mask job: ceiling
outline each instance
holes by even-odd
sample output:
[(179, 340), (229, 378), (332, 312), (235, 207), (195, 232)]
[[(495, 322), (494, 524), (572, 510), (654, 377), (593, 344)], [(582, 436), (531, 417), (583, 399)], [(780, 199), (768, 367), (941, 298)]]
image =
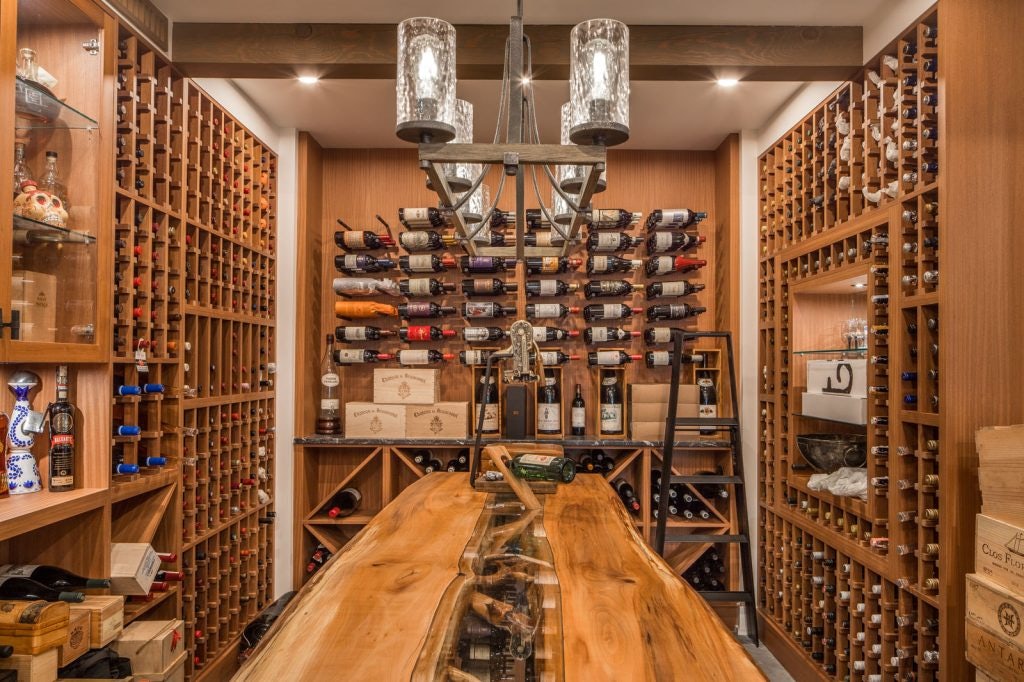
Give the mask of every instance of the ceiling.
[[(759, 129), (803, 84), (792, 82), (748, 82), (731, 89), (703, 82), (632, 82), (630, 140), (623, 148), (648, 149), (713, 149), (730, 133), (745, 129)], [(572, 24), (583, 18), (609, 16), (633, 24), (863, 25), (891, 4), (893, 0), (862, 0), (856, 3), (833, 0), (727, 0), (721, 3), (704, 0), (571, 0), (547, 1), (525, 0), (526, 23)], [(239, 79), (234, 82), (276, 125), (309, 131), (324, 147), (394, 147), (404, 145), (394, 135), (394, 80), (325, 80), (311, 86), (281, 79)], [(457, 23), (505, 23), (513, 9), (512, 1), (469, 2), (462, 0), (435, 0), (428, 5), (410, 0), (377, 0), (373, 2), (306, 0), (249, 0), (243, 5), (225, 0), (153, 0), (173, 22), (247, 22), (390, 23), (426, 13)], [(496, 114), (498, 82), (486, 81), (459, 81), (457, 94), (475, 105), (476, 141), (491, 141)], [(536, 81), (536, 99), (543, 141), (557, 142), (558, 108), (568, 97), (566, 81)]]

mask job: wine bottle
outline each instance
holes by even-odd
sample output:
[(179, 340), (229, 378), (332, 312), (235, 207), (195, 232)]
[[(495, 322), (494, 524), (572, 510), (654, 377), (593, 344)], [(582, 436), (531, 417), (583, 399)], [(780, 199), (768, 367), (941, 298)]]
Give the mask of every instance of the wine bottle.
[(467, 319), (478, 318), (496, 318), (516, 315), (516, 308), (513, 306), (502, 306), (501, 304), (492, 302), (470, 301), (462, 304), (462, 316)]
[(339, 389), (340, 379), (334, 367), (334, 339), (333, 335), (326, 335), (326, 348), (321, 365), (321, 395), (317, 421), (315, 431), (319, 434), (332, 435), (341, 433)]
[(405, 297), (432, 296), (440, 296), (445, 293), (454, 292), (456, 289), (455, 285), (450, 283), (444, 283), (434, 278), (411, 278), (409, 279), (399, 280), (398, 285), (401, 292)]
[(592, 229), (596, 230), (617, 229), (625, 229), (635, 224), (642, 217), (642, 213), (626, 211), (622, 209), (592, 209), (583, 213), (584, 222)]
[(392, 354), (382, 353), (375, 350), (362, 350), (338, 349), (333, 351), (333, 359), (336, 364), (354, 364), (369, 363), (392, 360), (395, 356)]
[(335, 315), (342, 319), (364, 319), (375, 318), (385, 316), (394, 316), (398, 315), (398, 311), (394, 306), (370, 301), (337, 301), (334, 305)]
[(623, 341), (633, 337), (640, 336), (641, 332), (637, 331), (630, 331), (614, 327), (589, 327), (584, 330), (583, 335), (584, 341), (588, 344), (616, 341)]
[(567, 283), (561, 280), (551, 279), (543, 279), (541, 280), (531, 280), (526, 282), (526, 294), (528, 298), (540, 296), (563, 296), (578, 290), (579, 285), (574, 283)]
[(327, 517), (331, 518), (346, 517), (352, 515), (358, 508), (362, 499), (361, 493), (355, 488), (348, 487), (335, 494), (328, 505)]
[(656, 229), (678, 229), (697, 224), (707, 218), (707, 213), (694, 211), (684, 208), (680, 209), (656, 209), (650, 213), (644, 227), (648, 231)]
[[(668, 351), (649, 351), (644, 354), (646, 366), (649, 367), (670, 366), (672, 363), (672, 353)], [(680, 358), (680, 364), (700, 364), (704, 362), (704, 356), (700, 354), (695, 354), (681, 353)]]
[(506, 338), (507, 332), (501, 328), (495, 327), (463, 327), (463, 339), (468, 342), (497, 341)]
[(494, 434), (499, 432), (499, 420), (498, 391), (494, 376), (490, 377), (489, 383), (486, 376), (481, 376), (477, 393), (477, 412), (474, 416), (474, 427), (479, 423), (480, 413), (483, 412), (483, 420), (480, 432), (484, 434)]
[(564, 273), (571, 269), (575, 270), (582, 263), (581, 259), (576, 258), (558, 257), (526, 257), (525, 262), (526, 272), (531, 275), (540, 274), (553, 274)]
[(476, 273), (481, 274), (501, 272), (514, 267), (515, 262), (514, 259), (507, 259), (502, 257), (486, 256), (461, 256), (459, 260), (459, 267), (463, 273)]
[(512, 473), (519, 478), (539, 480), (557, 481), (569, 484), (575, 477), (576, 473), (575, 463), (570, 458), (547, 455), (525, 454), (514, 457), (510, 467)]
[(543, 385), (539, 385), (537, 389), (537, 428), (539, 434), (558, 434), (562, 432), (561, 417), (561, 401), (560, 390), (553, 372), (545, 371)]
[(418, 302), (416, 303), (409, 303), (397, 306), (397, 311), (399, 316), (406, 319), (415, 318), (435, 318), (450, 315), (454, 315), (457, 311), (455, 307), (447, 306), (441, 306), (433, 302)]
[(684, 273), (694, 271), (707, 265), (707, 260), (689, 258), (681, 256), (660, 256), (651, 258), (647, 261), (646, 270), (648, 276), (652, 276), (663, 275), (675, 272), (678, 273)]
[(348, 274), (361, 274), (385, 271), (395, 268), (394, 261), (388, 258), (377, 258), (373, 256), (365, 254), (356, 255), (350, 254), (335, 256), (334, 261), (336, 270)]
[(314, 551), (311, 555), (306, 567), (307, 574), (312, 574), (316, 572), (332, 557), (332, 553), (322, 544), (318, 544)]
[(634, 514), (638, 514), (641, 510), (641, 506), (633, 488), (626, 480), (620, 477), (615, 480), (611, 484), (627, 509)]
[[(394, 242), (390, 235), (364, 231), (346, 230), (334, 232), (334, 240), (337, 247), (347, 252), (379, 249), (394, 246)], [(338, 222), (344, 227), (348, 227), (339, 219)]]
[(85, 595), (80, 592), (55, 589), (28, 578), (11, 575), (2, 575), (0, 579), (0, 598), (10, 600), (20, 600), (29, 601), (42, 600), (50, 602), (62, 601), (66, 602), (77, 603), (84, 601)]
[(370, 340), (377, 340), (395, 335), (395, 331), (385, 330), (371, 326), (339, 326), (335, 328), (335, 340), (342, 342), (346, 342)]
[(605, 274), (623, 272), (627, 272), (638, 269), (642, 266), (643, 261), (638, 259), (630, 260), (620, 258), (616, 256), (591, 256), (587, 261), (586, 273), (591, 274)]
[(409, 252), (423, 252), (441, 250), (454, 245), (456, 241), (454, 237), (449, 235), (443, 235), (433, 230), (415, 230), (413, 231), (404, 232), (399, 235), (399, 244)]
[(643, 238), (639, 237), (634, 238), (627, 234), (622, 232), (590, 232), (587, 239), (586, 246), (587, 250), (593, 253), (612, 253), (626, 251), (636, 247), (643, 243)]
[(28, 565), (8, 564), (0, 566), (0, 576), (19, 577), (32, 580), (44, 586), (54, 590), (78, 589), (102, 589), (110, 587), (110, 579), (92, 579), (77, 575), (60, 567), (48, 565)]
[(654, 344), (667, 343), (671, 342), (671, 333), (672, 329), (667, 327), (652, 327), (654, 328), (649, 328), (644, 331), (644, 339), (647, 344)]
[(565, 239), (561, 234), (554, 230), (548, 230), (548, 231), (528, 233), (524, 235), (524, 242), (525, 246), (542, 247), (559, 246), (565, 243)]
[(582, 393), (581, 384), (577, 383), (575, 387), (575, 392), (573, 400), (571, 404), (571, 435), (576, 436), (581, 436), (585, 435), (586, 425), (586, 419), (585, 402)]
[(673, 282), (655, 282), (647, 285), (646, 290), (646, 295), (648, 299), (678, 296), (683, 296), (692, 295), (700, 292), (705, 289), (705, 284), (693, 283), (686, 281), (675, 281)]
[(462, 292), (468, 296), (494, 296), (517, 292), (517, 284), (513, 283), (508, 283), (500, 279), (492, 278), (490, 279), (465, 279), (461, 281)]
[(449, 253), (440, 258), (435, 254), (418, 254), (418, 255), (399, 256), (398, 265), (402, 271), (409, 274), (418, 273), (443, 272), (449, 268), (454, 268), (456, 263), (453, 257)]
[(583, 310), (583, 314), (586, 321), (621, 319), (628, 318), (635, 314), (643, 313), (643, 309), (638, 307), (632, 307), (619, 303), (614, 304), (593, 304), (585, 306)]
[(398, 362), (403, 365), (415, 365), (436, 364), (455, 359), (455, 355), (451, 353), (444, 353), (431, 349), (429, 350), (399, 350), (397, 354)]
[(609, 350), (605, 351), (592, 351), (588, 353), (588, 365), (593, 366), (599, 365), (608, 366), (612, 365), (617, 366), (629, 363), (635, 360), (640, 360), (644, 357), (639, 354), (628, 354), (620, 350)]
[(647, 240), (647, 249), (649, 253), (665, 253), (689, 250), (695, 248), (706, 241), (706, 237), (702, 235), (683, 232), (676, 232), (658, 231), (649, 236)]
[(659, 320), (679, 320), (694, 317), (707, 311), (705, 307), (688, 305), (689, 304), (676, 304), (668, 305), (661, 304), (648, 307), (646, 315), (648, 322)]
[[(698, 418), (717, 419), (717, 391), (713, 379), (706, 377), (700, 377), (696, 380), (699, 390)], [(701, 428), (699, 431), (701, 435), (713, 435), (717, 430), (713, 428)]]
[(485, 350), (469, 350), (465, 351), (459, 351), (459, 357), (460, 363), (467, 366), (478, 366), (485, 365), (488, 358), (493, 351)]
[(584, 293), (586, 298), (605, 297), (617, 297), (626, 296), (636, 291), (641, 291), (645, 288), (640, 284), (632, 284), (624, 280), (601, 280), (588, 282), (584, 287)]
[(624, 432), (623, 406), (623, 400), (617, 372), (611, 371), (602, 372), (600, 402), (600, 429), (602, 435), (618, 435)]
[(578, 360), (580, 356), (567, 354), (561, 351), (541, 351), (540, 356), (541, 364), (545, 366), (561, 365), (574, 360)]
[(455, 330), (445, 329), (430, 325), (410, 325), (410, 326), (398, 329), (398, 334), (402, 341), (408, 342), (421, 341), (435, 341), (450, 337), (454, 337), (457, 333)]
[(399, 208), (399, 220), (407, 229), (416, 229), (434, 227), (443, 227), (446, 223), (445, 217), (437, 207), (427, 207), (423, 208)]
[(49, 489), (54, 492), (74, 490), (75, 476), (75, 427), (74, 408), (68, 398), (68, 369), (66, 365), (58, 365), (56, 369), (56, 400), (48, 408), (49, 430)]
[(559, 328), (549, 327), (533, 326), (533, 337), (535, 342), (540, 343), (552, 341), (558, 341), (579, 336), (579, 332), (575, 330), (566, 330)]
[(576, 307), (570, 307), (560, 303), (552, 304), (535, 304), (531, 303), (526, 305), (526, 317), (532, 319), (552, 319), (563, 318), (570, 314), (574, 314), (579, 313), (580, 308)]

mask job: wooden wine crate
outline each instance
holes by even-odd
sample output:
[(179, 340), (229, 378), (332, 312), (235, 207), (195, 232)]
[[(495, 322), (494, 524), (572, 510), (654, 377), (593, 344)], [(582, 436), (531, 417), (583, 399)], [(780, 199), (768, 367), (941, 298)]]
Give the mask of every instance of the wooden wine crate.
[(1, 601), (0, 606), (0, 645), (11, 645), (17, 654), (37, 654), (61, 646), (68, 636), (68, 631), (70, 612), (68, 603), (63, 602), (25, 601)]
[(15, 654), (8, 658), (0, 659), (0, 670), (11, 670), (16, 672), (18, 682), (53, 682), (57, 679), (58, 669), (58, 650), (54, 648), (35, 655)]
[(106, 645), (118, 638), (123, 629), (124, 615), (124, 597), (119, 595), (105, 596), (97, 596), (89, 595), (83, 602), (69, 605), (72, 616), (81, 612), (88, 613), (90, 617), (90, 639), (93, 647), (98, 648)]
[(185, 678), (185, 665), (188, 654), (188, 651), (182, 651), (166, 670), (160, 673), (136, 673), (133, 678), (133, 682), (184, 682)]
[(381, 404), (373, 403), (350, 402), (345, 405), (345, 437), (350, 438), (404, 438), (406, 431), (406, 405)]
[(975, 562), (976, 573), (1018, 594), (1024, 594), (1024, 529), (1015, 526), (983, 514), (977, 514)]
[(386, 369), (374, 369), (373, 394), (373, 402), (380, 404), (411, 404), (430, 405), (440, 402), (440, 369), (412, 369), (406, 368)]
[(966, 657), (968, 661), (995, 679), (1002, 681), (1019, 680), (1024, 674), (1024, 650), (1007, 640), (969, 621), (966, 624)]
[(468, 437), (469, 429), (469, 402), (440, 402), (432, 405), (408, 405), (405, 410), (405, 437), (410, 438), (445, 439), (463, 439)]
[(1006, 640), (1024, 649), (1024, 597), (976, 574), (967, 574), (966, 579), (966, 615), (969, 622), (995, 633), (1001, 633)]
[(58, 649), (58, 660), (61, 667), (66, 666), (81, 656), (91, 648), (91, 613), (80, 611), (70, 611), (67, 640)]
[(1002, 682), (995, 677), (989, 675), (980, 669), (975, 669), (975, 682)]
[(140, 621), (132, 623), (125, 628), (121, 636), (113, 645), (118, 654), (131, 660), (133, 673), (137, 674), (160, 674), (172, 668), (179, 661), (184, 650), (184, 624), (182, 620), (159, 621)]
[(147, 595), (161, 564), (159, 557), (150, 545), (146, 543), (111, 543), (111, 591), (118, 594), (133, 595)]
[(1024, 526), (1024, 502), (1021, 498), (1020, 491), (1024, 485), (1024, 469), (1022, 465), (1024, 450), (1024, 425), (992, 427), (980, 429), (975, 436), (979, 462), (978, 477), (982, 500), (982, 512), (1014, 524)]

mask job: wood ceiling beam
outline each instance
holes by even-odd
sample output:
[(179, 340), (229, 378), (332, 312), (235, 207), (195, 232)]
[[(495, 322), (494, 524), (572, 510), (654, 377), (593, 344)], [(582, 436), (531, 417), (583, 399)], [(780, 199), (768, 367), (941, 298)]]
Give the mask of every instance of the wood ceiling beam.
[[(630, 78), (637, 81), (710, 80), (724, 75), (750, 81), (844, 80), (857, 71), (862, 63), (862, 27), (854, 26), (653, 26), (630, 26)], [(389, 79), (395, 77), (396, 29), (395, 24), (174, 23), (171, 58), (188, 76), (238, 78), (292, 78), (300, 74), (316, 74), (322, 78), (367, 79)], [(456, 25), (458, 77), (462, 79), (501, 79), (503, 48), (509, 29), (504, 25)], [(532, 45), (535, 80), (566, 80), (569, 74), (569, 25), (538, 25), (524, 27)]]

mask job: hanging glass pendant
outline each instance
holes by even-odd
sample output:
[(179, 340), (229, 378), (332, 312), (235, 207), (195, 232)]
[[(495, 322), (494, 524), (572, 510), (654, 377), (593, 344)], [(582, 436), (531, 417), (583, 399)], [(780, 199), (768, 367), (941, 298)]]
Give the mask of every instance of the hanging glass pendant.
[[(578, 194), (581, 190), (589, 169), (585, 166), (579, 166), (559, 165), (558, 170), (558, 175), (557, 179), (562, 190), (571, 194)], [(561, 108), (561, 129), (560, 144), (565, 145), (573, 144), (570, 138), (571, 118), (571, 102), (565, 102)], [(607, 169), (601, 173), (594, 193), (603, 192), (607, 186)], [(559, 197), (560, 202), (565, 205), (564, 201)]]
[[(553, 187), (552, 192), (552, 206), (551, 217), (558, 225), (566, 225), (571, 223), (575, 213), (568, 204), (557, 191)], [(578, 196), (572, 196), (574, 202), (578, 200)]]
[(451, 141), (456, 135), (455, 123), (456, 119), (455, 29), (450, 23), (435, 18), (417, 17), (402, 21), (398, 26), (397, 72), (396, 83), (397, 118), (396, 135), (403, 140), (416, 143), (427, 142), (441, 143)]
[[(453, 142), (457, 143), (472, 144), (473, 140), (473, 104), (465, 100), (456, 99), (455, 122), (456, 133)], [(479, 164), (459, 163), (445, 165), (447, 181), (452, 191), (461, 193), (467, 191), (475, 179), (474, 171), (479, 174)]]
[[(489, 186), (485, 183), (481, 183), (460, 210), (466, 223), (468, 224), (471, 232), (483, 220), (484, 214), (487, 210), (490, 204), (490, 191)], [(481, 166), (474, 164), (468, 164), (477, 174), (481, 172)], [(486, 232), (489, 239), (489, 228), (485, 228), (478, 236), (479, 237)]]
[(625, 142), (629, 137), (629, 30), (624, 23), (610, 19), (594, 19), (577, 24), (571, 31), (570, 44), (570, 84), (571, 118), (570, 139), (577, 144), (592, 144), (612, 146)]

